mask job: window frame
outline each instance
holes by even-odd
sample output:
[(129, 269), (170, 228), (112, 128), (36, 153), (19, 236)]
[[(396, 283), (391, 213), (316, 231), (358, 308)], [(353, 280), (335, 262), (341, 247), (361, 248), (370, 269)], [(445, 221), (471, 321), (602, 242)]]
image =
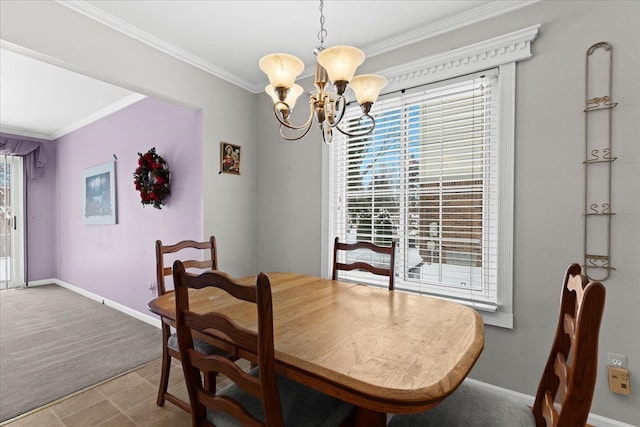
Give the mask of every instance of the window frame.
[[(476, 305), (486, 324), (513, 329), (513, 236), (514, 214), (514, 175), (516, 63), (531, 57), (531, 44), (537, 37), (540, 25), (535, 25), (514, 32), (398, 66), (377, 72), (387, 77), (390, 83), (385, 90), (386, 93), (454, 78), (492, 68), (498, 68), (499, 77), (498, 82), (499, 99), (498, 116), (498, 157), (500, 176), (497, 186), (499, 196), (498, 211), (499, 230), (498, 235), (498, 309), (494, 311), (482, 311), (482, 307)], [(329, 277), (333, 260), (333, 240), (335, 236), (331, 236), (329, 190), (329, 147), (324, 147), (322, 155), (322, 237), (322, 277)]]

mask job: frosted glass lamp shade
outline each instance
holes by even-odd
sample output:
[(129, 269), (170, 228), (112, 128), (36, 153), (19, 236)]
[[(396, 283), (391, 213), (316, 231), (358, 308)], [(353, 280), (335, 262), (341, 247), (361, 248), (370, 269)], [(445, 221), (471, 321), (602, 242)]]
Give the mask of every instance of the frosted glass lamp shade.
[(375, 103), (382, 89), (386, 86), (388, 82), (386, 78), (382, 76), (373, 74), (365, 74), (363, 75), (356, 76), (350, 81), (350, 86), (354, 93), (359, 104), (361, 105), (367, 103)]
[[(297, 99), (303, 92), (303, 88), (298, 84), (294, 84), (289, 90), (288, 94), (283, 102), (287, 104), (292, 111)], [(272, 85), (267, 85), (265, 91), (273, 100), (274, 104), (278, 102), (279, 98), (277, 93)], [(286, 107), (282, 104), (278, 104), (276, 108), (280, 110), (284, 109)]]
[(351, 81), (355, 73), (356, 68), (364, 62), (365, 56), (364, 52), (357, 48), (349, 46), (335, 46), (323, 50), (317, 55), (317, 60), (320, 65), (325, 68), (332, 83), (339, 81)]
[(268, 76), (270, 84), (274, 87), (282, 87), (291, 88), (295, 82), (295, 79), (301, 74), (304, 69), (304, 63), (298, 58), (292, 55), (281, 53), (276, 53), (267, 55), (261, 58), (259, 62), (260, 69)]

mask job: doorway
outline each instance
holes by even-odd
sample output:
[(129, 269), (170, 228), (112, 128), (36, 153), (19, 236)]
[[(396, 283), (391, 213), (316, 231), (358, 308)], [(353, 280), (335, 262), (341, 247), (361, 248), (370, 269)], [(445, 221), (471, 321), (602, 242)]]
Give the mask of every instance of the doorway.
[(24, 259), (24, 205), (25, 196), (23, 158), (18, 156), (2, 155), (0, 159), (0, 289), (21, 288), (25, 282)]

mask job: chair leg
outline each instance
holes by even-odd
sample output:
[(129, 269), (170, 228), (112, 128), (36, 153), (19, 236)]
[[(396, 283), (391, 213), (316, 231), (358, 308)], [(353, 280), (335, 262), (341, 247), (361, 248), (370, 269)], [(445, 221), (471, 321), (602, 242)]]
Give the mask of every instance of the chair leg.
[(168, 336), (166, 336), (168, 332), (168, 327), (165, 325), (163, 325), (163, 347), (162, 358), (161, 375), (157, 399), (157, 406), (163, 406), (165, 402), (165, 395), (167, 391), (168, 387), (169, 378), (171, 363), (171, 357), (168, 350), (167, 344)]

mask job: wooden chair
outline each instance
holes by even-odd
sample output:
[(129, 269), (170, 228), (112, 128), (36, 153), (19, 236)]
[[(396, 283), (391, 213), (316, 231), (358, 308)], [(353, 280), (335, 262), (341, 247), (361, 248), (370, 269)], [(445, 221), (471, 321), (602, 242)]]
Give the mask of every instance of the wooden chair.
[[(332, 276), (332, 280), (338, 280), (338, 270), (365, 270), (373, 274), (385, 276), (389, 277), (388, 290), (394, 290), (395, 262), (395, 255), (396, 241), (392, 242), (390, 247), (382, 247), (369, 242), (343, 243), (336, 236), (334, 244), (333, 271)], [(375, 253), (390, 256), (388, 268), (376, 267), (368, 263), (360, 261), (352, 263), (344, 263), (338, 262), (338, 251), (355, 251), (353, 250), (365, 249)]]
[(456, 391), (433, 410), (411, 415), (394, 415), (389, 422), (388, 427), (423, 426), (505, 426), (568, 427), (585, 426), (593, 397), (597, 371), (598, 338), (605, 300), (605, 289), (602, 283), (590, 282), (581, 272), (579, 264), (572, 264), (566, 272), (562, 289), (560, 312), (555, 337), (538, 389), (533, 408), (508, 400), (502, 396), (465, 381)]
[[(173, 269), (176, 297), (176, 323), (183, 368), (191, 405), (193, 426), (268, 426), (272, 427), (291, 426), (336, 426), (349, 419), (353, 409), (350, 405), (276, 374), (271, 286), (268, 276), (263, 273), (258, 274), (255, 286), (241, 285), (223, 271), (208, 271), (198, 275), (186, 272), (182, 263), (176, 260)], [(257, 313), (257, 332), (240, 326), (225, 314), (213, 312), (205, 313), (196, 313), (189, 310), (189, 288), (201, 289), (206, 287), (216, 287), (239, 300), (255, 304)], [(192, 330), (214, 337), (225, 337), (235, 348), (257, 355), (258, 366), (247, 373), (227, 358), (217, 355), (207, 355), (200, 352), (193, 345)], [(212, 372), (221, 372), (231, 380), (232, 384), (215, 393), (203, 388), (200, 372)]]
[[(165, 267), (165, 254), (176, 254), (177, 258), (182, 252), (188, 257), (193, 257), (203, 251), (207, 252), (206, 259), (202, 260), (189, 259), (183, 261), (185, 268), (191, 268), (203, 270), (217, 270), (217, 249), (215, 237), (211, 236), (208, 241), (200, 242), (189, 240), (182, 241), (172, 245), (163, 245), (160, 240), (156, 240), (156, 270), (158, 295), (163, 295), (167, 292), (165, 284), (165, 276), (172, 276), (172, 266)], [(162, 330), (163, 348), (161, 376), (157, 399), (157, 406), (164, 406), (165, 399), (190, 413), (189, 403), (168, 392), (168, 386), (171, 364), (171, 358), (180, 359), (176, 334), (172, 334), (170, 327), (175, 325), (166, 318), (162, 318)], [(232, 356), (200, 340), (196, 339), (195, 345), (202, 351), (210, 354), (217, 353)], [(215, 390), (216, 382), (216, 373), (214, 372), (205, 377), (206, 386)], [(186, 254), (187, 250), (191, 252)]]

